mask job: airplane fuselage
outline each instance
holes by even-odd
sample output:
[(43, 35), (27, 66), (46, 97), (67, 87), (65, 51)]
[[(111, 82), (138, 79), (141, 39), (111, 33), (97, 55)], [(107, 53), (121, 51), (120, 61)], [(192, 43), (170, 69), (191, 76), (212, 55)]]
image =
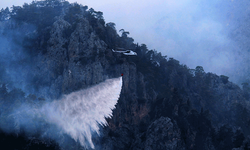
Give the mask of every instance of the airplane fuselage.
[(116, 51), (112, 49), (113, 52), (121, 53), (125, 55), (137, 55), (137, 53), (131, 50), (120, 51)]

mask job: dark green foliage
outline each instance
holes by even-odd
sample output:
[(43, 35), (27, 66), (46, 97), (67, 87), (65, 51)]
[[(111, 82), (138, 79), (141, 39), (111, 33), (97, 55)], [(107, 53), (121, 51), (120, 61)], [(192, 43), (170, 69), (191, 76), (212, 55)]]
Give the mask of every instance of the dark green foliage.
[(110, 49), (113, 49), (117, 47), (118, 45), (118, 40), (119, 36), (116, 31), (115, 24), (116, 23), (110, 22), (108, 24), (107, 22), (105, 29), (106, 27), (105, 32), (105, 40), (104, 40), (107, 44)]
[(0, 11), (0, 21), (3, 21), (8, 20), (9, 16), (10, 18), (11, 13), (8, 7), (4, 9), (2, 8)]
[[(49, 1), (51, 2), (47, 4), (38, 2), (34, 2), (30, 4), (25, 3), (23, 6), (24, 7), (13, 6), (12, 14), (11, 18), (15, 20), (18, 24), (23, 23), (28, 23), (39, 26), (37, 28), (42, 30), (42, 29), (52, 25), (55, 20), (55, 17), (61, 14), (62, 8), (63, 8), (62, 5), (56, 4), (52, 4), (52, 1)], [(39, 7), (39, 5), (46, 5), (43, 7)]]
[(24, 98), (25, 94), (21, 89), (14, 89), (8, 93), (10, 97), (9, 98), (13, 100), (21, 98)]
[(51, 150), (58, 150), (60, 149), (58, 145), (53, 141), (42, 141), (38, 139), (34, 138), (32, 139), (28, 139), (26, 135), (23, 132), (18, 135), (18, 136), (15, 134), (10, 134), (4, 133), (4, 132), (0, 130), (0, 144), (3, 149), (14, 150)]
[(238, 148), (241, 147), (245, 138), (244, 135), (241, 130), (238, 129), (234, 135), (233, 140), (233, 142), (234, 148)]
[(127, 49), (134, 49), (134, 42), (133, 44), (134, 40), (134, 39), (130, 37), (128, 37), (129, 33), (130, 32), (123, 30), (125, 29), (121, 29), (120, 32), (122, 32), (122, 36), (120, 37), (120, 41), (119, 46), (124, 48)]
[(74, 24), (76, 24), (78, 20), (78, 15), (76, 14), (80, 14), (79, 15), (83, 13), (80, 5), (76, 3), (75, 3), (73, 6), (69, 7), (67, 12), (65, 16), (64, 15), (64, 19), (74, 26), (76, 25)]
[(229, 77), (224, 75), (220, 75), (220, 77), (222, 81), (224, 84), (228, 83), (228, 81)]
[(241, 127), (244, 132), (245, 136), (249, 135), (250, 133), (250, 127), (249, 129), (250, 123), (250, 117), (249, 119), (250, 114), (246, 107), (244, 107), (244, 106), (240, 104), (236, 104), (233, 109), (235, 111), (235, 115), (234, 117), (236, 118), (235, 123), (236, 125)]
[(205, 73), (203, 67), (201, 66), (197, 66), (195, 70), (195, 76), (200, 76)]
[(172, 118), (173, 106), (169, 101), (169, 100), (162, 98), (161, 99), (157, 99), (156, 102), (151, 105), (151, 110), (150, 114), (149, 114), (152, 120), (160, 118), (161, 116), (166, 117)]
[(250, 85), (246, 82), (241, 84), (242, 86), (242, 88), (244, 92), (244, 96), (246, 99), (250, 99)]
[(201, 111), (200, 114), (196, 111), (191, 111), (192, 113), (193, 114), (189, 115), (187, 119), (189, 123), (190, 123), (193, 128), (193, 129), (197, 131), (195, 143), (195, 149), (205, 149), (207, 143), (206, 142), (207, 139), (211, 133), (211, 128), (212, 128), (210, 120), (208, 119), (209, 115), (208, 117), (209, 112), (205, 112)]
[(218, 149), (223, 150), (227, 150), (232, 149), (234, 145), (233, 144), (233, 134), (234, 134), (232, 130), (233, 129), (228, 126), (225, 125), (221, 127), (220, 128), (213, 140), (214, 144)]
[(4, 63), (3, 65), (0, 61), (0, 84), (2, 84), (1, 80), (2, 81), (6, 80), (5, 79), (6, 73), (5, 72)]
[(21, 89), (17, 89), (15, 88), (9, 92), (8, 92), (6, 87), (4, 83), (0, 89), (0, 104), (1, 108), (0, 110), (0, 114), (3, 113), (11, 112), (14, 107), (17, 107), (21, 105), (25, 100), (25, 94)]
[(2, 84), (0, 87), (0, 102), (5, 100), (8, 94), (6, 84)]
[(243, 90), (250, 91), (250, 87), (248, 83), (246, 82), (245, 82), (241, 84), (243, 89)]
[(61, 15), (63, 9), (65, 9), (69, 4), (66, 2), (62, 2), (58, 0), (51, 0), (44, 2), (46, 1), (37, 2), (34, 1), (30, 4), (24, 3), (23, 7), (15, 6), (12, 7), (11, 17), (10, 19), (14, 21), (16, 25), (15, 28), (19, 28), (20, 27), (24, 24), (28, 24), (33, 26), (36, 27), (36, 32), (32, 32), (36, 34), (36, 36), (31, 37), (30, 35), (25, 37), (24, 38), (22, 45), (28, 53), (35, 55), (37, 55), (41, 51), (44, 55), (47, 51), (47, 43), (50, 37), (50, 29), (53, 24), (55, 21), (57, 16)]
[(250, 150), (250, 141), (249, 137), (243, 142), (243, 146), (242, 146), (244, 150)]

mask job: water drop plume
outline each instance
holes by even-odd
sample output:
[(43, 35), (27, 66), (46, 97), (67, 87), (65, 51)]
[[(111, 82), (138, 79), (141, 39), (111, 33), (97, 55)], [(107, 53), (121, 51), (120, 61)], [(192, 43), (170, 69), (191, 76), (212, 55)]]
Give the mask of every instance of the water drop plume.
[(122, 81), (122, 77), (114, 79), (109, 79), (104, 82), (92, 87), (88, 89), (78, 91), (64, 96), (61, 100), (53, 101), (52, 103), (44, 105), (42, 109), (46, 117), (46, 121), (55, 124), (59, 127), (66, 133), (70, 135), (74, 140), (78, 140), (84, 147), (86, 142), (85, 137), (93, 149), (94, 146), (91, 139), (91, 132), (94, 131), (99, 133), (98, 123), (103, 124), (107, 123), (104, 117), (110, 117), (119, 97), (121, 89)]
[[(58, 100), (51, 101), (45, 102), (42, 104), (37, 103), (27, 104), (23, 104), (13, 112), (6, 118), (12, 118), (16, 127), (14, 128), (12, 132), (19, 128), (25, 128), (26, 132), (36, 132), (39, 130), (42, 137), (46, 137), (51, 138), (57, 141), (60, 145), (64, 145), (68, 142), (64, 140), (62, 143), (62, 138), (65, 134), (69, 136), (79, 143), (84, 147), (89, 147), (93, 148), (95, 147), (92, 141), (92, 133), (97, 132), (99, 135), (99, 124), (103, 125), (107, 124), (105, 117), (112, 117), (112, 109), (114, 109), (117, 102), (119, 98), (122, 86), (122, 77), (118, 77), (120, 78), (109, 79), (101, 83), (86, 89), (81, 90), (62, 96), (62, 98)], [(6, 122), (10, 120), (6, 119)]]

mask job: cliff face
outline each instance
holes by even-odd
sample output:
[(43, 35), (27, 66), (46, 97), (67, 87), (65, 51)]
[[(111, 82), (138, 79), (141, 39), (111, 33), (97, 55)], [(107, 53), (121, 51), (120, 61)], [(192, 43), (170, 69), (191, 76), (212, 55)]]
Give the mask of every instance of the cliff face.
[[(144, 44), (140, 46), (133, 43), (133, 39), (129, 37), (125, 33), (119, 36), (111, 23), (105, 25), (103, 18), (100, 14), (92, 10), (86, 11), (86, 7), (78, 5), (73, 5), (67, 4), (59, 5), (62, 12), (54, 18), (53, 22), (45, 28), (38, 28), (31, 32), (35, 38), (28, 38), (26, 33), (25, 40), (33, 42), (32, 46), (24, 46), (24, 52), (28, 52), (35, 49), (39, 51), (29, 56), (32, 69), (32, 74), (29, 81), (30, 88), (35, 88), (34, 95), (52, 99), (71, 92), (97, 84), (109, 78), (117, 77), (123, 72), (123, 85), (120, 97), (112, 118), (107, 118), (108, 126), (103, 127), (101, 137), (94, 140), (97, 148), (104, 149), (131, 149), (135, 150), (144, 149), (148, 150), (161, 149), (174, 149), (178, 150), (191, 149), (220, 149), (245, 148), (249, 141), (244, 139), (250, 134), (249, 123), (249, 90), (242, 90), (236, 85), (228, 81), (227, 76), (220, 76), (210, 73), (205, 73), (203, 69), (199, 66), (195, 69), (190, 69), (186, 66), (180, 65), (178, 61), (172, 58), (165, 58), (155, 51), (148, 50)], [(114, 53), (110, 50), (115, 46), (133, 49), (139, 55), (135, 56), (126, 56), (118, 53)], [(20, 23), (29, 22), (24, 20), (20, 22), (16, 20), (14, 24), (20, 29)], [(30, 70), (24, 70), (22, 72), (29, 74)], [(1, 83), (4, 83), (4, 74), (1, 78)], [(77, 13), (72, 13), (74, 9)], [(6, 28), (11, 29), (8, 25)]]

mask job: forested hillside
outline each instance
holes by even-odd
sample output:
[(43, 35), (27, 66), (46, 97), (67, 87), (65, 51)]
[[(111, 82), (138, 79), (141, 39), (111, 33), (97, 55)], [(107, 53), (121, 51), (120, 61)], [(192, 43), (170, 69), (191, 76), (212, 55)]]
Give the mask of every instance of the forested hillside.
[[(120, 98), (113, 112), (113, 117), (107, 119), (108, 125), (101, 128), (99, 136), (94, 136), (93, 140), (96, 149), (117, 150), (139, 149), (154, 150), (166, 149), (181, 150), (209, 150), (250, 149), (250, 102), (250, 86), (245, 82), (242, 89), (237, 85), (229, 81), (226, 75), (218, 75), (205, 72), (201, 65), (192, 70), (187, 65), (180, 64), (178, 60), (164, 56), (155, 50), (149, 50), (145, 44), (134, 43), (134, 39), (129, 36), (129, 32), (124, 29), (117, 31), (113, 22), (106, 23), (101, 12), (76, 3), (72, 4), (63, 0), (46, 0), (44, 1), (34, 1), (30, 4), (3, 9), (0, 12), (0, 126), (0, 140), (1, 146), (11, 149), (91, 149), (82, 147), (79, 142), (72, 139), (68, 144), (62, 139), (60, 143), (44, 138), (40, 133), (40, 129), (31, 133), (26, 132), (14, 122), (5, 121), (11, 111), (22, 103), (28, 102), (34, 105), (38, 105), (43, 102), (59, 98), (63, 95), (95, 85), (107, 79), (118, 77), (123, 72), (123, 85)], [(118, 48), (130, 49), (136, 52), (137, 56), (127, 56), (120, 53), (113, 53), (111, 49)], [(42, 126), (46, 129), (46, 123)]]

